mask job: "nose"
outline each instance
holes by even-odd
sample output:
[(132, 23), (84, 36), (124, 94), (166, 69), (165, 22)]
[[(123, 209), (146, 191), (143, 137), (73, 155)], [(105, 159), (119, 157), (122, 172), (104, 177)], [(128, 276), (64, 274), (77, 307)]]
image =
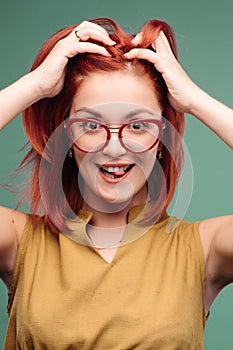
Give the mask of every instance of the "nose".
[(122, 146), (118, 137), (118, 133), (112, 132), (111, 133), (111, 137), (109, 141), (105, 147), (102, 152), (107, 155), (111, 156), (112, 157), (118, 157), (126, 154), (127, 153), (126, 149)]

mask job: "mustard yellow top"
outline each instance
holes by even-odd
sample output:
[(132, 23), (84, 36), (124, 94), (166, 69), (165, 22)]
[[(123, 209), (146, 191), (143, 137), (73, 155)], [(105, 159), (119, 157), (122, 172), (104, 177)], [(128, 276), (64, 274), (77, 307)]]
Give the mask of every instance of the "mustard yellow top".
[[(198, 228), (198, 222), (192, 223), (183, 220), (179, 222), (173, 217), (166, 216), (129, 244), (124, 244), (119, 247), (111, 263), (106, 262), (95, 248), (81, 244), (63, 234), (55, 235), (45, 228), (43, 218), (34, 232), (29, 214), (20, 244), (8, 303), (9, 321), (5, 343), (5, 350), (51, 350), (127, 350), (131, 349), (144, 350), (158, 349), (163, 350), (185, 349), (194, 350), (203, 349), (203, 333), (205, 322), (203, 299), (204, 271), (204, 258)], [(91, 213), (82, 212), (76, 228), (84, 240), (86, 236), (85, 225), (90, 219)], [(124, 237), (136, 233), (133, 220), (129, 224)]]

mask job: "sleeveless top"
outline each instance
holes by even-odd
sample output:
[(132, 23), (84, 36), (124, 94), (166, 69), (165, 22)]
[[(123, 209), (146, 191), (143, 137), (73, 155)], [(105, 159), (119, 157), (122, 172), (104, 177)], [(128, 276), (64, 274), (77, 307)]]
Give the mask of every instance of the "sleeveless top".
[[(4, 350), (53, 350), (127, 350), (131, 349), (146, 350), (156, 349), (167, 350), (184, 349), (195, 350), (204, 349), (203, 336), (206, 319), (204, 312), (204, 256), (198, 229), (198, 222), (190, 223), (184, 220), (178, 221), (175, 217), (164, 216), (161, 221), (150, 227), (129, 244), (124, 244), (119, 247), (111, 263), (106, 261), (95, 248), (78, 242), (62, 233), (55, 235), (47, 229), (42, 218), (38, 227), (34, 231), (29, 214), (20, 243), (8, 303), (9, 322), (5, 342)], [(91, 213), (82, 211), (77, 222), (76, 230), (85, 241), (87, 235), (85, 227), (91, 217)], [(133, 208), (125, 235), (133, 235), (141, 230), (136, 230), (132, 220), (138, 208)]]

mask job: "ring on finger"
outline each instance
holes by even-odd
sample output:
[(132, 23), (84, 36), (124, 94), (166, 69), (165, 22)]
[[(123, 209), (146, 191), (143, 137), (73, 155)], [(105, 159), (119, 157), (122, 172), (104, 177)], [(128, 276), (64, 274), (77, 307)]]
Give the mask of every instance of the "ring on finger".
[(79, 42), (81, 39), (81, 38), (78, 32), (78, 29), (77, 31), (76, 29), (74, 33), (75, 35)]

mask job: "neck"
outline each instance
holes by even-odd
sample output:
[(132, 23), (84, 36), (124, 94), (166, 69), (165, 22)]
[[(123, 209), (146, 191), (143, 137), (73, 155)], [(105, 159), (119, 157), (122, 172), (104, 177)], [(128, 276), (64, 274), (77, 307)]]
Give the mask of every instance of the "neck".
[[(92, 212), (92, 218), (90, 224), (93, 226), (101, 228), (106, 228), (110, 229), (119, 228), (126, 225), (128, 220), (128, 214), (130, 209), (138, 205), (145, 205), (147, 202), (147, 191), (140, 191), (140, 193), (136, 196), (128, 203), (106, 203), (104, 207), (102, 199), (101, 201), (101, 206), (96, 205), (96, 201), (94, 207), (88, 203), (93, 203), (92, 199), (87, 201), (89, 202), (84, 201), (82, 209), (87, 210)], [(100, 207), (102, 210), (95, 209)]]
[(85, 191), (85, 200), (83, 203), (82, 209), (87, 210), (92, 212), (92, 218), (86, 228), (89, 237), (95, 246), (100, 247), (111, 247), (115, 245), (121, 241), (127, 226), (128, 218), (128, 214), (131, 208), (139, 205), (143, 205), (147, 203), (147, 188), (145, 185), (130, 201), (126, 202), (117, 203), (105, 201), (97, 196), (91, 191)]

